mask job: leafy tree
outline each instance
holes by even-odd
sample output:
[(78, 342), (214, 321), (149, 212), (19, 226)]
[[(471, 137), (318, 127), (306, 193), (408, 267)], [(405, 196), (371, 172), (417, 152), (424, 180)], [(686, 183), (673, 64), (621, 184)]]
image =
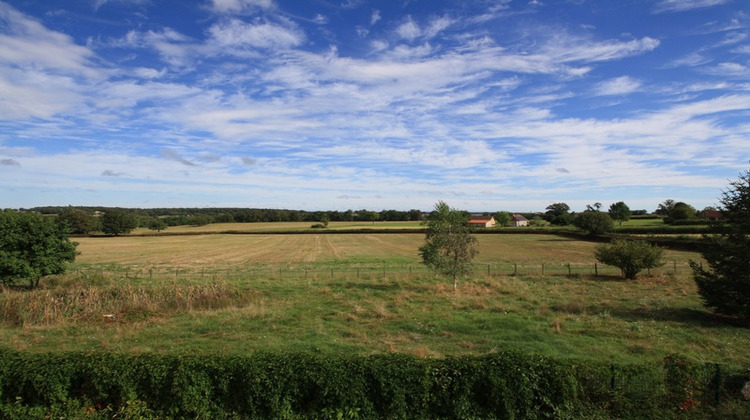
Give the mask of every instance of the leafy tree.
[(611, 204), (609, 211), (610, 216), (613, 220), (618, 221), (619, 225), (622, 225), (622, 222), (629, 220), (631, 216), (630, 208), (623, 202), (621, 201), (616, 203)]
[(125, 211), (121, 209), (114, 208), (107, 210), (101, 219), (102, 231), (106, 234), (118, 236), (119, 235), (126, 234), (138, 227), (138, 219), (136, 215)]
[(673, 220), (685, 220), (690, 219), (696, 217), (697, 212), (695, 208), (686, 203), (682, 202), (676, 202), (672, 208), (669, 212), (669, 217)]
[(591, 235), (597, 235), (610, 232), (612, 231), (614, 227), (612, 218), (607, 213), (598, 211), (586, 211), (579, 214), (573, 220), (573, 225), (587, 232)]
[(572, 217), (569, 212), (570, 208), (566, 203), (555, 203), (546, 207), (544, 218), (554, 225), (568, 225), (572, 223)]
[(151, 230), (155, 230), (155, 231), (159, 232), (166, 229), (167, 225), (163, 219), (157, 217), (153, 217), (148, 220), (146, 224), (146, 227)]
[(67, 207), (61, 211), (56, 220), (58, 224), (71, 232), (77, 234), (87, 234), (92, 231), (98, 230), (99, 226), (98, 219), (86, 212), (82, 210), (71, 207)]
[(192, 226), (204, 226), (213, 222), (213, 218), (210, 216), (206, 214), (198, 214), (189, 218), (189, 224)]
[(508, 226), (512, 220), (512, 216), (510, 212), (504, 211), (499, 211), (494, 214), (494, 217), (497, 224), (501, 226)]
[(452, 278), (454, 291), (456, 290), (458, 279), (471, 273), (471, 263), (477, 253), (475, 237), (471, 235), (471, 228), (468, 224), (469, 217), (468, 213), (450, 208), (444, 201), (439, 201), (435, 206), (434, 211), (430, 213), (426, 221), (427, 229), (425, 243), (419, 250), (423, 263), (435, 272)]
[(708, 265), (708, 270), (698, 263), (691, 260), (691, 266), (696, 283), (704, 305), (719, 314), (739, 317), (750, 321), (750, 173), (746, 171), (737, 181), (730, 182), (729, 189), (722, 193), (721, 201), (721, 209), (725, 225), (718, 228), (718, 232), (703, 238), (708, 242), (701, 252)]
[(611, 243), (598, 245), (595, 249), (594, 255), (599, 262), (620, 268), (623, 274), (626, 279), (635, 279), (638, 273), (644, 269), (656, 268), (662, 265), (662, 261), (663, 249), (644, 241), (634, 240), (615, 239)]
[(356, 220), (361, 221), (370, 221), (374, 222), (378, 220), (379, 218), (379, 214), (378, 212), (365, 210), (358, 210)]
[(74, 261), (76, 254), (76, 243), (70, 241), (66, 235), (65, 230), (51, 219), (46, 218), (39, 214), (6, 210), (0, 212), (0, 279), (3, 284), (12, 284), (19, 280), (27, 280), (31, 288), (37, 287), (41, 278), (47, 275), (65, 273), (66, 263)]
[(672, 199), (668, 199), (663, 202), (664, 203), (659, 204), (657, 209), (656, 209), (654, 213), (658, 215), (665, 216), (669, 216), (669, 215), (675, 204), (675, 201)]

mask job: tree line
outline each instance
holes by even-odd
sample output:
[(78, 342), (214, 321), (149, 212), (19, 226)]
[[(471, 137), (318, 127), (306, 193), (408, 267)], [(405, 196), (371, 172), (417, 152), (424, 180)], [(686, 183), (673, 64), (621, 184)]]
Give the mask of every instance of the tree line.
[(100, 231), (106, 234), (125, 234), (136, 228), (141, 227), (159, 231), (171, 226), (189, 225), (201, 226), (213, 223), (289, 222), (320, 222), (324, 224), (333, 221), (353, 222), (358, 221), (370, 222), (379, 221), (421, 221), (423, 217), (422, 210), (412, 209), (407, 211), (391, 210), (373, 211), (364, 209), (360, 210), (332, 211), (313, 211), (278, 209), (214, 208), (172, 208), (130, 209), (115, 207), (49, 206), (29, 209), (30, 211), (47, 215), (57, 215), (56, 220), (74, 234), (86, 234)]

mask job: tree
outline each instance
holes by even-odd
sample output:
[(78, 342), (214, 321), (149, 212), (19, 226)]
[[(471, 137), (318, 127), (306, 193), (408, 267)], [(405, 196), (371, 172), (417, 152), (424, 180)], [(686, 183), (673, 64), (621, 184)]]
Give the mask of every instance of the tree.
[(676, 202), (672, 208), (669, 212), (668, 216), (673, 220), (685, 220), (695, 218), (697, 213), (696, 209), (686, 203), (682, 202)]
[(189, 224), (192, 226), (204, 226), (213, 222), (213, 218), (210, 216), (206, 214), (197, 214), (195, 215), (190, 217), (189, 220)]
[(456, 290), (458, 279), (471, 273), (471, 263), (477, 253), (475, 237), (471, 235), (471, 228), (468, 224), (469, 217), (467, 213), (451, 208), (443, 201), (439, 201), (435, 206), (434, 211), (429, 214), (425, 223), (427, 227), (425, 245), (419, 248), (419, 252), (425, 265), (437, 273), (450, 277), (453, 281), (453, 289)]
[(618, 221), (619, 225), (622, 225), (622, 222), (629, 220), (631, 216), (630, 208), (623, 202), (621, 201), (616, 203), (611, 204), (609, 211), (610, 216), (613, 220)]
[(612, 231), (614, 227), (612, 219), (607, 213), (596, 211), (585, 211), (576, 216), (573, 221), (574, 226), (585, 231), (590, 235), (598, 235), (610, 232)]
[(569, 225), (572, 221), (572, 217), (569, 212), (570, 208), (566, 203), (555, 203), (546, 207), (546, 212), (544, 218), (554, 225)]
[(47, 275), (65, 273), (66, 263), (74, 261), (76, 254), (76, 243), (70, 241), (63, 228), (52, 220), (36, 213), (18, 212), (10, 210), (0, 211), (0, 279), (4, 285), (12, 284), (19, 280), (27, 280), (31, 288), (37, 287), (41, 278)]
[(151, 230), (154, 230), (158, 232), (167, 228), (167, 223), (166, 225), (165, 221), (158, 217), (154, 217), (149, 219), (146, 223), (146, 227)]
[(498, 225), (503, 226), (508, 226), (512, 220), (512, 216), (510, 212), (504, 211), (499, 211), (494, 214), (494, 216), (495, 220)]
[(60, 212), (56, 219), (57, 223), (66, 229), (71, 233), (80, 234), (87, 234), (90, 232), (98, 229), (98, 220), (86, 212), (72, 207), (67, 207)]
[(669, 215), (675, 204), (675, 201), (672, 199), (668, 199), (663, 202), (664, 203), (659, 204), (657, 209), (656, 209), (654, 213), (658, 215), (665, 216), (669, 216)]
[(599, 202), (596, 202), (593, 206), (586, 204), (587, 211), (600, 211), (600, 209), (602, 206), (603, 205)]
[(746, 171), (738, 180), (730, 183), (728, 190), (724, 191), (720, 200), (724, 226), (719, 226), (714, 234), (703, 237), (706, 242), (701, 253), (708, 264), (708, 270), (694, 260), (690, 263), (699, 293), (705, 306), (719, 314), (738, 317), (750, 321), (750, 173)]
[(634, 240), (616, 239), (607, 244), (601, 244), (596, 247), (594, 254), (597, 260), (602, 263), (620, 268), (623, 274), (626, 279), (635, 279), (638, 273), (644, 269), (656, 268), (662, 265), (662, 261), (663, 249), (644, 241)]
[(112, 208), (107, 210), (101, 219), (102, 231), (106, 234), (114, 235), (116, 236), (129, 233), (134, 229), (138, 227), (138, 220), (136, 216), (121, 209)]

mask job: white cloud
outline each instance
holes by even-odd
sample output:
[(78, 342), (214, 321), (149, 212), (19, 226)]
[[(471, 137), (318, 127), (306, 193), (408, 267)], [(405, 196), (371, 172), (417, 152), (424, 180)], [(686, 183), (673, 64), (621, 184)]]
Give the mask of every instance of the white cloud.
[(195, 46), (192, 39), (170, 28), (163, 28), (159, 31), (154, 31), (150, 30), (145, 32), (133, 31), (128, 32), (125, 37), (112, 43), (115, 46), (124, 46), (138, 48), (151, 48), (158, 52), (164, 61), (175, 66), (182, 66), (188, 64), (195, 52)]
[(543, 52), (556, 60), (564, 63), (571, 62), (596, 62), (616, 60), (622, 58), (641, 54), (655, 50), (660, 44), (659, 40), (649, 37), (627, 41), (592, 41), (569, 36), (567, 37), (557, 37), (553, 39), (544, 47)]
[(727, 3), (732, 0), (661, 0), (654, 5), (654, 13), (682, 12), (695, 9), (711, 7)]
[(430, 39), (435, 37), (452, 25), (455, 21), (447, 16), (430, 18), (423, 27), (416, 23), (411, 16), (407, 16), (407, 19), (396, 28), (395, 33), (401, 38), (409, 41), (413, 41), (419, 38)]
[(741, 77), (746, 78), (750, 73), (750, 68), (744, 65), (739, 63), (729, 62), (724, 62), (708, 68), (702, 70), (709, 74), (726, 77)]
[(711, 60), (700, 53), (694, 52), (679, 58), (669, 61), (665, 67), (668, 68), (674, 68), (686, 66), (687, 67), (694, 67), (702, 65), (710, 62)]
[(99, 73), (91, 69), (89, 61), (94, 54), (88, 48), (76, 45), (71, 37), (62, 33), (49, 30), (36, 20), (31, 19), (12, 8), (0, 2), (0, 29), (4, 33), (0, 33), (0, 63), (17, 67), (27, 67), (42, 68), (52, 71), (86, 77), (98, 77)]
[(274, 9), (276, 6), (274, 0), (211, 0), (211, 6), (214, 11), (218, 13), (237, 13), (255, 10), (256, 9)]
[(379, 10), (375, 9), (371, 14), (370, 23), (371, 26), (376, 24), (382, 18)]
[(417, 38), (421, 36), (422, 32), (419, 26), (413, 20), (409, 15), (406, 21), (397, 27), (395, 33), (400, 37), (407, 40), (412, 41)]
[(257, 22), (249, 24), (235, 19), (212, 26), (209, 31), (213, 41), (218, 47), (236, 47), (240, 48), (247, 47), (271, 49), (288, 48), (300, 45), (304, 39), (304, 35), (299, 31), (293, 28), (283, 27), (274, 23), (264, 22)]
[(600, 83), (595, 87), (595, 93), (602, 96), (609, 95), (622, 95), (634, 92), (640, 89), (641, 85), (640, 81), (634, 79), (628, 76), (622, 76), (617, 78), (608, 80)]

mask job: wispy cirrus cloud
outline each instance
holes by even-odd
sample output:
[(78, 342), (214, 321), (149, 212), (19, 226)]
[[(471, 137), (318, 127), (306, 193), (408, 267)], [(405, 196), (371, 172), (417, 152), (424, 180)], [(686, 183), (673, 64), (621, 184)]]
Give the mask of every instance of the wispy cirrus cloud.
[(660, 0), (655, 4), (653, 9), (654, 13), (664, 13), (683, 12), (691, 10), (711, 7), (724, 4), (732, 0)]

